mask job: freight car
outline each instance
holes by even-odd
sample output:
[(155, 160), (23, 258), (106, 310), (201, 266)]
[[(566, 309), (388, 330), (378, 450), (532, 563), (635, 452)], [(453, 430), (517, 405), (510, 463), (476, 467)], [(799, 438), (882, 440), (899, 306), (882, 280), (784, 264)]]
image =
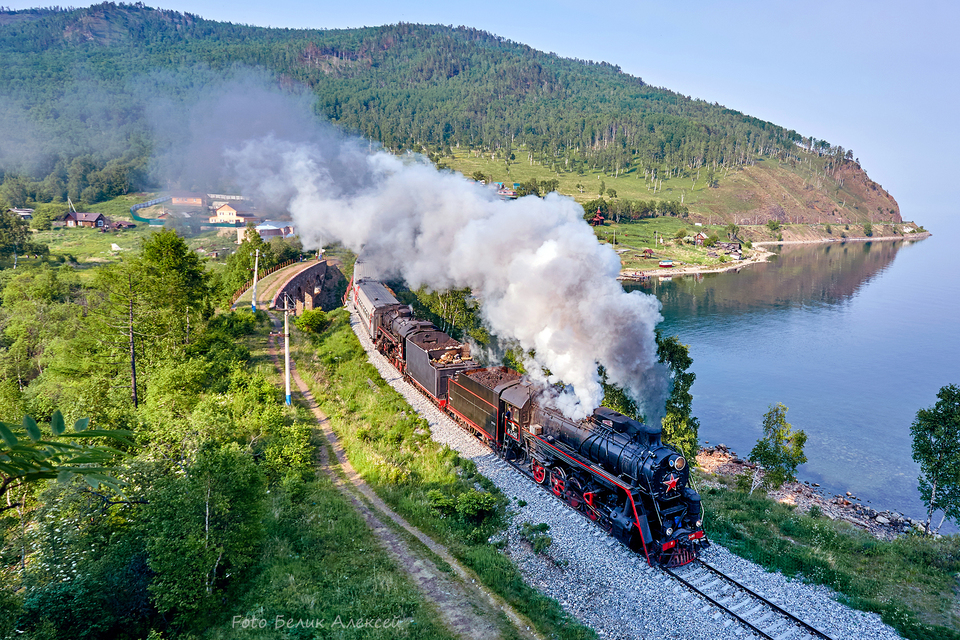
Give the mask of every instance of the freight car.
[(584, 420), (570, 420), (549, 404), (549, 392), (507, 367), (480, 367), (470, 356), (470, 349), (429, 322), (415, 318), (411, 307), (401, 304), (383, 284), (367, 276), (353, 279), (347, 296), (355, 305), (363, 327), (379, 351), (388, 357), (401, 374), (437, 405), (506, 460), (598, 525), (605, 531), (645, 557), (648, 563), (674, 567), (692, 562), (709, 543), (704, 535), (701, 497), (691, 485), (689, 465), (680, 452), (662, 442), (660, 428), (643, 423), (601, 406)]

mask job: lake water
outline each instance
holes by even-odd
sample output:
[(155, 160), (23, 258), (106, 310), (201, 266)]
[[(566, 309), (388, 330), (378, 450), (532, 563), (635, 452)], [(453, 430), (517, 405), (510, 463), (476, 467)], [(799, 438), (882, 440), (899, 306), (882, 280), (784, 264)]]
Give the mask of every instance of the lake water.
[(799, 469), (798, 478), (819, 483), (832, 494), (851, 492), (875, 508), (896, 510), (916, 518), (926, 514), (917, 490), (918, 467), (912, 460), (909, 427), (918, 409), (934, 405), (940, 386), (960, 383), (960, 288), (955, 241), (960, 225), (939, 225), (931, 238), (915, 241), (783, 246), (770, 262), (732, 272), (626, 286), (653, 293), (663, 302), (663, 332), (689, 344), (696, 376), (693, 408), (701, 423), (700, 440), (726, 444), (745, 458), (761, 434), (762, 417), (770, 405), (780, 401), (788, 407), (787, 421), (809, 435), (805, 451), (809, 461)]

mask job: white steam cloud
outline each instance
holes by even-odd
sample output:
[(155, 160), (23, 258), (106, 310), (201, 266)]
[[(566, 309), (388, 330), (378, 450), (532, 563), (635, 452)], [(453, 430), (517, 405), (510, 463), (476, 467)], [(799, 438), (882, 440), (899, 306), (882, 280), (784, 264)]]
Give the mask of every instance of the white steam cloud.
[(413, 289), (423, 285), (432, 290), (469, 287), (481, 303), (481, 313), (490, 330), (501, 337), (515, 339), (523, 349), (535, 351), (533, 371), (550, 382), (561, 381), (573, 389), (555, 400), (559, 408), (570, 417), (584, 417), (601, 403), (603, 395), (596, 364), (604, 365), (609, 381), (625, 388), (651, 422), (659, 424), (669, 383), (666, 367), (657, 363), (654, 328), (662, 319), (656, 297), (638, 292), (626, 293), (616, 279), (621, 265), (613, 249), (600, 243), (582, 216), (583, 210), (574, 200), (555, 194), (503, 202), (491, 189), (452, 173), (439, 171), (415, 155), (401, 158), (339, 134), (331, 125), (315, 125), (298, 141), (271, 135), (248, 140), (226, 154), (234, 179), (261, 202), (287, 206), (305, 247), (316, 248), (336, 241), (363, 255), (366, 263), (382, 276), (401, 276)]

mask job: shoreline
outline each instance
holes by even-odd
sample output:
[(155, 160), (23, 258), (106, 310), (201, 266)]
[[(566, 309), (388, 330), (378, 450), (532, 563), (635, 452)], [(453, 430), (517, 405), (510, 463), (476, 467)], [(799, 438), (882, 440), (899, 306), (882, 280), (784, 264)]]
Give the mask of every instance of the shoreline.
[(759, 241), (751, 243), (755, 249), (755, 254), (744, 260), (708, 266), (692, 265), (674, 268), (626, 269), (621, 270), (618, 280), (629, 282), (640, 282), (655, 277), (670, 277), (721, 273), (740, 269), (746, 266), (765, 262), (775, 252), (764, 249), (765, 246), (788, 245), (833, 244), (841, 244), (853, 242), (907, 241), (924, 239), (933, 235), (928, 230), (920, 233), (903, 236), (897, 236), (832, 238), (825, 238), (814, 240)]
[(841, 238), (824, 238), (816, 240), (808, 240), (760, 241), (752, 242), (753, 246), (786, 245), (838, 243), (842, 244), (848, 242), (866, 242), (889, 241), (895, 241), (899, 240), (903, 241), (925, 239), (933, 234), (928, 231), (910, 234), (905, 236), (898, 235), (873, 237), (862, 237), (864, 236)]
[[(861, 499), (849, 492), (844, 495), (830, 494), (818, 484), (800, 480), (786, 483), (779, 490), (769, 491), (758, 489), (759, 493), (764, 493), (771, 499), (784, 504), (792, 505), (802, 512), (809, 512), (812, 507), (817, 507), (825, 517), (835, 521), (843, 521), (882, 540), (892, 540), (909, 532), (922, 533), (922, 521), (893, 510), (878, 510), (864, 504)], [(723, 444), (701, 448), (697, 455), (697, 462), (701, 471), (714, 478), (732, 478), (745, 473), (752, 474), (756, 467)], [(719, 486), (719, 481), (708, 478), (706, 484)], [(936, 538), (945, 534), (931, 534)]]
[(761, 248), (756, 250), (755, 254), (744, 260), (707, 266), (693, 265), (680, 267), (647, 269), (641, 270), (621, 270), (618, 280), (625, 281), (640, 281), (657, 276), (678, 276), (719, 273), (740, 269), (748, 265), (765, 262), (769, 256), (775, 253)]

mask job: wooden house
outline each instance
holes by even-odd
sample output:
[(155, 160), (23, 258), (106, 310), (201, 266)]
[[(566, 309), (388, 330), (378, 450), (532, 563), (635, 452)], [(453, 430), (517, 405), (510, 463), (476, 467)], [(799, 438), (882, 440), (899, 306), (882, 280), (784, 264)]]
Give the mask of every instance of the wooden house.
[(97, 213), (74, 212), (70, 210), (63, 219), (66, 227), (89, 227), (102, 229), (106, 224), (106, 220), (103, 214)]

